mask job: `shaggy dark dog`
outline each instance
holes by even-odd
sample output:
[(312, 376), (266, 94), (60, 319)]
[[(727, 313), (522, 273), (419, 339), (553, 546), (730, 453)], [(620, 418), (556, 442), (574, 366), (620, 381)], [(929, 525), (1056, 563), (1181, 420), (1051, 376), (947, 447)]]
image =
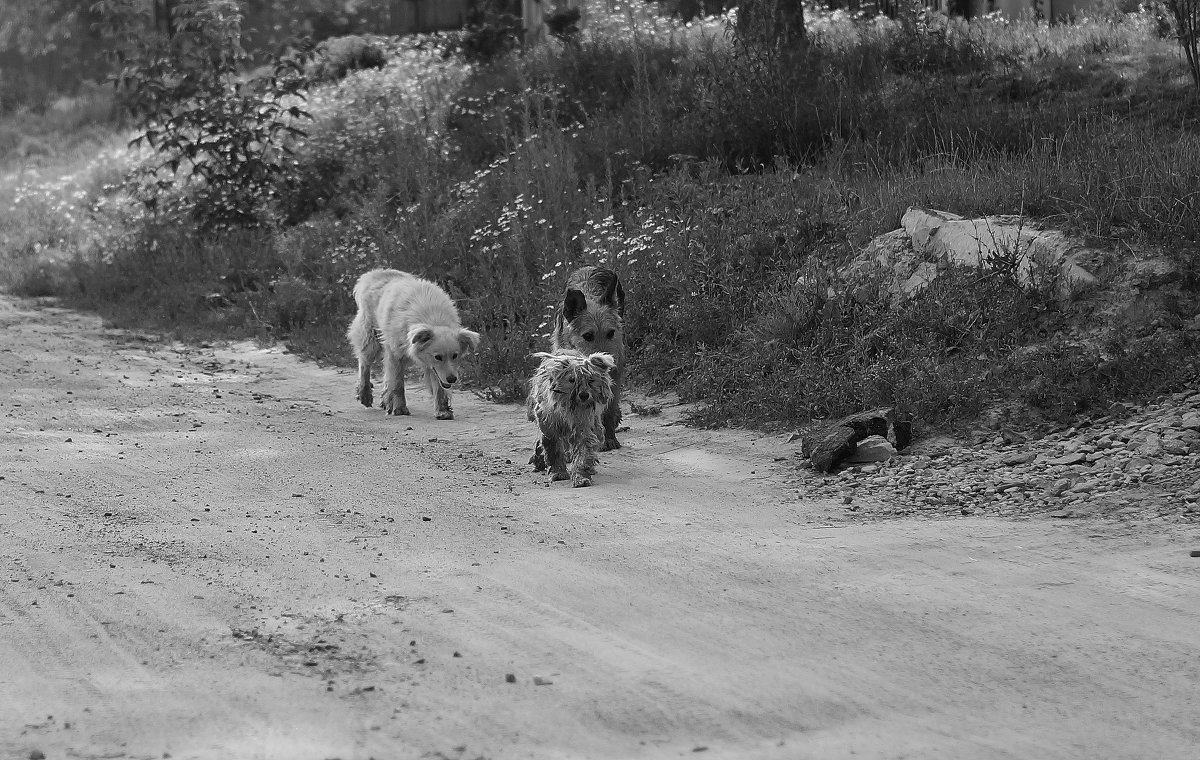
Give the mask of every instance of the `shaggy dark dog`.
[(611, 374), (613, 388), (612, 395), (603, 412), (604, 439), (600, 451), (621, 448), (616, 433), (622, 417), (620, 402), (625, 374), (626, 358), (623, 327), (625, 300), (624, 290), (616, 273), (608, 268), (585, 266), (573, 272), (568, 279), (563, 301), (557, 312), (551, 339), (553, 350), (571, 349), (585, 355), (600, 352), (609, 354), (616, 364)]

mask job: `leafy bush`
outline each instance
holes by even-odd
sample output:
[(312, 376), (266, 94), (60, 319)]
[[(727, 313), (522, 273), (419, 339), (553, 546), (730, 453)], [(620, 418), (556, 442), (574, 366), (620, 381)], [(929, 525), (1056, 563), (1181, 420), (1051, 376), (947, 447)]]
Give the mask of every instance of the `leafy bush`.
[(244, 81), (241, 71), (250, 61), (241, 44), (241, 15), (235, 0), (193, 0), (174, 5), (174, 35), (147, 34), (143, 6), (129, 0), (105, 0), (97, 5), (104, 11), (108, 33), (117, 40), (116, 55), (122, 67), (115, 80), (140, 132), (133, 144), (146, 144), (157, 154), (158, 160), (142, 167), (140, 180), (134, 188), (149, 208), (157, 208), (161, 199), (178, 199), (176, 176), (181, 166), (188, 169), (186, 204), (203, 225), (253, 225), (262, 222), (263, 200), (272, 197), (277, 177), (285, 170), (290, 140), (303, 132), (293, 124), (307, 115), (296, 103), (304, 85), (302, 57), (291, 53), (277, 58), (269, 75)]
[(1175, 20), (1172, 12), (1162, 0), (1152, 0), (1151, 2), (1139, 4), (1139, 10), (1149, 17), (1153, 25), (1154, 32), (1157, 37), (1163, 39), (1172, 38), (1175, 34)]
[(1190, 73), (1195, 87), (1200, 91), (1200, 0), (1165, 0), (1166, 5), (1174, 17), (1174, 27), (1179, 43), (1188, 63)]
[(303, 139), (297, 139), (293, 147), (293, 160), (286, 173), (281, 173), (271, 195), (279, 199), (279, 215), (286, 224), (297, 224), (324, 210), (343, 215), (367, 197), (383, 197), (398, 205), (412, 204), (428, 189), (432, 178), (445, 171), (443, 136), (451, 95), (459, 90), (467, 70), (460, 62), (443, 58), (435, 51), (411, 48), (397, 52), (383, 68), (352, 72), (343, 79), (312, 93), (308, 106), (314, 120)]
[(1011, 67), (1017, 63), (1015, 52), (995, 38), (988, 40), (986, 28), (962, 18), (946, 15), (916, 2), (901, 3), (896, 25), (887, 27), (883, 42), (888, 48), (884, 54), (890, 68), (902, 72), (936, 72), (940, 74), (959, 74), (971, 72), (990, 72), (1002, 67)]
[[(1000, 398), (1025, 398), (1055, 416), (1102, 405), (1103, 399), (1186, 383), (1187, 362), (1170, 363), (1194, 346), (1176, 336), (1130, 335), (1129, 349), (1099, 374), (1087, 367), (1093, 350), (1036, 346), (1077, 315), (996, 275), (955, 271), (901, 311), (833, 292), (832, 274), (870, 237), (896, 228), (906, 206), (923, 205), (966, 213), (1024, 213), (1076, 232), (1162, 243), (1193, 273), (1200, 221), (1200, 142), (1191, 129), (1200, 113), (1178, 94), (1179, 66), (1146, 18), (1053, 25), (1002, 21), (852, 20), (845, 14), (809, 14), (809, 43), (802, 56), (732, 44), (718, 21), (684, 25), (635, 5), (609, 16), (590, 6), (587, 27), (569, 44), (552, 41), (517, 55), (515, 40), (446, 58), (432, 38), (389, 44), (389, 62), (313, 88), (305, 105), (313, 119), (273, 178), (272, 228), (196, 231), (156, 214), (128, 212), (135, 224), (96, 245), (56, 233), (48, 214), (23, 249), (66, 237), (66, 250), (88, 249), (77, 271), (96, 302), (135, 303), (156, 315), (263, 331), (330, 361), (349, 361), (342, 332), (354, 309), (349, 290), (364, 269), (390, 265), (437, 280), (455, 298), (466, 323), (486, 334), (473, 374), (484, 397), (511, 401), (523, 396), (531, 351), (543, 348), (567, 272), (584, 262), (613, 265), (625, 281), (630, 365), (638, 381), (700, 402), (703, 422), (765, 424), (839, 414), (869, 404), (904, 404), (930, 422), (967, 418)], [(1103, 56), (1116, 50), (1135, 60), (1145, 47), (1146, 75), (1115, 74)], [(214, 308), (203, 299), (216, 288), (231, 305)], [(1017, 382), (1038, 373), (1058, 383)], [(1136, 372), (1154, 366), (1161, 385)], [(1172, 355), (1154, 364), (1157, 349)]]
[(552, 36), (564, 41), (574, 41), (580, 33), (579, 24), (582, 14), (579, 8), (557, 8), (545, 16), (544, 21), (546, 28)]
[(462, 34), (458, 37), (456, 49), (468, 62), (487, 64), (506, 56), (521, 45), (524, 31), (519, 6), (505, 0), (485, 0), (474, 7)]
[(383, 48), (374, 42), (358, 35), (351, 35), (327, 40), (317, 46), (314, 59), (308, 66), (306, 71), (309, 81), (315, 83), (336, 81), (343, 78), (352, 71), (383, 68), (387, 61), (387, 56)]
[(1076, 342), (1060, 338), (1018, 353), (1009, 364), (1010, 377), (1024, 379), (1018, 384), (1019, 396), (1053, 419), (1067, 421), (1081, 414), (1104, 409), (1105, 405), (1114, 400), (1146, 402), (1158, 395), (1193, 386), (1200, 375), (1200, 341), (1194, 334), (1160, 329), (1150, 334), (1126, 340), (1113, 340), (1104, 345)]

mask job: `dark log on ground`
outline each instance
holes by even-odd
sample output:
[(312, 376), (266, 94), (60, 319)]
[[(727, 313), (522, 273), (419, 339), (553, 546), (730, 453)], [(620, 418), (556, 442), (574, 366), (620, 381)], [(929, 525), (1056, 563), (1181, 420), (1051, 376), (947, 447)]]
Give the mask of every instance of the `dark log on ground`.
[(851, 415), (815, 432), (805, 435), (802, 442), (802, 453), (810, 459), (815, 470), (819, 472), (828, 472), (854, 451), (859, 441), (874, 435), (885, 437), (899, 450), (907, 446), (911, 439), (911, 420), (899, 414), (892, 408), (881, 408)]

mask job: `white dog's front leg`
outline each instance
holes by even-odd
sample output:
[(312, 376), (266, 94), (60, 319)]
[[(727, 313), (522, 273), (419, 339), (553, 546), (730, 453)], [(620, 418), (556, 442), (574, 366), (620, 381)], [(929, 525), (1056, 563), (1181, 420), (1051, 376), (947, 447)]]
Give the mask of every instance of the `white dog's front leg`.
[(408, 415), (409, 411), (406, 404), (404, 383), (405, 369), (407, 362), (403, 354), (397, 355), (385, 347), (384, 354), (384, 389), (382, 397), (381, 406), (389, 415)]
[(440, 420), (449, 420), (453, 419), (453, 412), (451, 406), (451, 395), (450, 391), (442, 388), (435, 375), (431, 384), (434, 388), (436, 410), (437, 412), (436, 418)]
[(371, 376), (371, 367), (378, 359), (382, 351), (380, 344), (373, 334), (373, 329), (369, 326), (363, 310), (360, 308), (347, 333), (349, 339), (358, 360), (358, 380), (356, 388), (356, 397), (364, 407), (371, 407), (373, 403)]

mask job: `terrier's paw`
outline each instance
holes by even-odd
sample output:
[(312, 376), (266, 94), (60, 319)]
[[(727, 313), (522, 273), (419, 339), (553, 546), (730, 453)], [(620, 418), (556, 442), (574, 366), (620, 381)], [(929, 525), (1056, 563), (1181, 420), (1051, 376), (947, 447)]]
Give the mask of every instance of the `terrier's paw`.
[(600, 451), (608, 451), (622, 448), (621, 445), (614, 435), (613, 437), (606, 437), (600, 448)]
[(369, 408), (373, 406), (373, 400), (372, 385), (368, 383), (363, 386), (360, 386), (357, 391), (357, 398), (362, 405)]
[(572, 486), (577, 488), (580, 487), (587, 487), (592, 485), (591, 479), (587, 477), (575, 477), (572, 482)]
[(448, 409), (441, 411), (437, 412), (436, 419), (441, 420), (450, 420), (454, 419), (453, 411)]
[(548, 467), (550, 467), (550, 463), (546, 462), (546, 450), (541, 444), (541, 438), (533, 442), (533, 456), (529, 456), (529, 462), (533, 467), (533, 472), (545, 472)]
[(551, 482), (556, 482), (570, 479), (570, 475), (565, 472), (555, 472), (551, 474)]

